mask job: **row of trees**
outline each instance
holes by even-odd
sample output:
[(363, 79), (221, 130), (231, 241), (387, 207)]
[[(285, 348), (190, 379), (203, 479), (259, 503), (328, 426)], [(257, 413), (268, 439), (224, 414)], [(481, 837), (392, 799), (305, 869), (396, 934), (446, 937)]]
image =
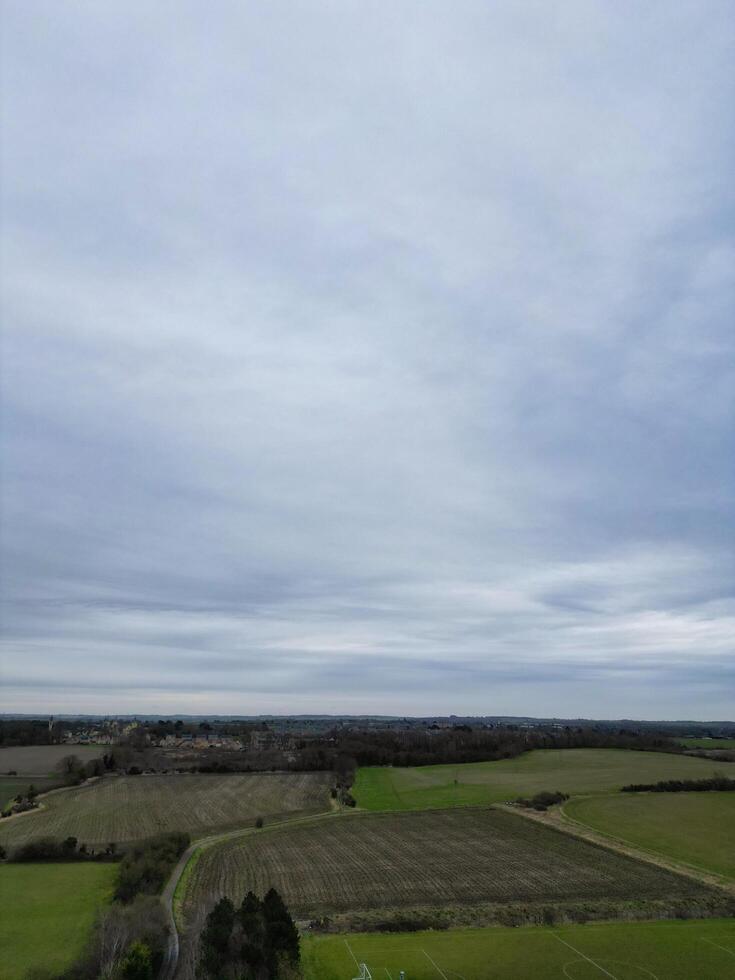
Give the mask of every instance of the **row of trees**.
[(155, 895), (160, 892), (178, 860), (190, 844), (189, 834), (182, 832), (168, 832), (143, 841), (130, 847), (125, 853), (120, 866), (115, 894), (115, 898), (123, 903), (130, 902), (136, 895), (143, 894)]
[(512, 758), (532, 749), (543, 748), (619, 748), (680, 753), (684, 751), (683, 747), (662, 736), (626, 731), (568, 728), (551, 731), (523, 729), (473, 728), (468, 725), (458, 725), (448, 729), (371, 730), (362, 732), (334, 730), (328, 736), (305, 743), (289, 767), (294, 769), (329, 770), (336, 769), (341, 758), (351, 759), (351, 765), (371, 765), (415, 766), (435, 764), (455, 764)]
[(0, 719), (0, 747), (43, 745), (53, 744), (56, 740), (46, 719)]
[(249, 890), (237, 910), (229, 898), (220, 899), (209, 914), (199, 939), (199, 975), (205, 980), (290, 980), (300, 977), (299, 965), (300, 953), (298, 932), (291, 916), (279, 893), (271, 887), (262, 900)]
[[(50, 838), (38, 838), (18, 847), (10, 856), (12, 861), (48, 861), (119, 860), (120, 865), (113, 902), (101, 915), (95, 927), (91, 941), (83, 956), (54, 980), (154, 980), (160, 973), (168, 941), (168, 924), (164, 909), (157, 896), (168, 879), (177, 861), (189, 844), (189, 834), (172, 831), (138, 843), (120, 854), (114, 842), (96, 853), (72, 837), (61, 840)], [(0, 858), (5, 856), (0, 847)]]
[[(97, 850), (90, 848), (84, 843), (80, 843), (75, 836), (69, 836), (63, 839), (51, 837), (38, 837), (18, 846), (9, 853), (8, 861), (16, 863), (90, 861), (119, 860), (115, 843), (110, 843), (102, 850)], [(4, 849), (0, 848), (0, 857), (5, 857)]]
[(735, 791), (735, 780), (718, 774), (712, 777), (694, 780), (666, 780), (651, 784), (630, 784), (622, 787), (622, 792), (694, 792), (717, 791)]
[(132, 902), (125, 904), (114, 902), (104, 910), (97, 923), (90, 944), (83, 957), (56, 980), (145, 980), (154, 980), (159, 975), (164, 959), (168, 938), (168, 928), (165, 910), (157, 897), (139, 894)]

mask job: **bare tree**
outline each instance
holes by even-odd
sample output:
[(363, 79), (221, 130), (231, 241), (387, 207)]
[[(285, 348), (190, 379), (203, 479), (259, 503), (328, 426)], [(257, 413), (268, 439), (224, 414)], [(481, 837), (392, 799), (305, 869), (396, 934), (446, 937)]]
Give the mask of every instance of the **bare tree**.
[(71, 754), (63, 757), (56, 765), (56, 768), (63, 776), (76, 775), (82, 770), (83, 766), (81, 759), (77, 755)]
[(127, 906), (114, 903), (98, 919), (91, 947), (90, 964), (94, 976), (106, 980), (116, 977), (128, 949), (135, 941), (142, 941), (154, 949), (163, 948), (167, 934), (167, 922), (165, 913), (158, 898), (151, 896), (140, 896)]

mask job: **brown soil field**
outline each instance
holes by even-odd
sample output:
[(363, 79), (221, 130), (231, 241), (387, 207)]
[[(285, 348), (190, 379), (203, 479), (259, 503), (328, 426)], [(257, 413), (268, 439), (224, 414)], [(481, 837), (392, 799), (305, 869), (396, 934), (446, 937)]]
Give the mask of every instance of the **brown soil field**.
[(230, 773), (214, 774), (107, 776), (95, 783), (50, 795), (43, 800), (43, 808), (30, 814), (0, 822), (0, 842), (8, 848), (39, 836), (65, 837), (71, 835), (92, 847), (112, 841), (119, 843), (144, 838), (169, 830), (187, 831), (193, 838), (250, 825), (259, 816), (269, 819), (300, 813), (316, 813), (330, 809), (329, 790), (332, 778), (329, 773)]
[(51, 745), (47, 746), (0, 747), (0, 776), (14, 770), (21, 775), (54, 775), (57, 763), (66, 756), (76, 755), (83, 763), (99, 757), (112, 750), (110, 746), (85, 745)]
[(709, 893), (702, 884), (505, 812), (491, 809), (456, 809), (392, 814), (353, 814), (282, 829), (273, 829), (204, 849), (192, 870), (184, 900), (184, 918), (194, 917), (224, 894), (239, 902), (249, 888), (262, 895), (272, 885), (280, 891), (292, 911), (299, 917), (329, 915), (362, 910), (441, 906), (464, 906), (482, 903), (608, 900), (638, 901), (680, 898)]

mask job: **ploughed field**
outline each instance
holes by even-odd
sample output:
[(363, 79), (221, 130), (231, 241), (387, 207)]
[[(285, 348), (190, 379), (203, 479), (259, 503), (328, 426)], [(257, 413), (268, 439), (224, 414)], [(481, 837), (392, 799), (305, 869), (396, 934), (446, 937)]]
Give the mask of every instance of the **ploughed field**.
[(259, 832), (205, 849), (193, 867), (183, 903), (186, 916), (226, 895), (239, 902), (249, 888), (261, 895), (275, 886), (298, 917), (368, 910), (478, 905), (482, 903), (579, 901), (603, 899), (655, 900), (707, 894), (708, 890), (694, 881), (615, 853), (505, 811), (488, 809), (456, 809), (395, 814), (354, 814)]
[(70, 835), (93, 847), (113, 841), (119, 843), (147, 837), (169, 830), (187, 831), (193, 838), (249, 825), (260, 815), (267, 820), (299, 812), (312, 813), (328, 810), (331, 775), (327, 773), (230, 773), (214, 774), (107, 776), (98, 782), (52, 794), (43, 800), (43, 810), (0, 821), (0, 844), (10, 847), (40, 836), (66, 837)]
[(71, 755), (76, 755), (83, 763), (98, 758), (112, 749), (108, 746), (92, 745), (42, 745), (34, 746), (0, 747), (0, 775), (5, 775), (14, 770), (20, 775), (47, 775), (54, 774), (55, 769), (60, 760)]
[(628, 783), (651, 783), (666, 779), (706, 778), (722, 771), (722, 763), (690, 756), (619, 749), (543, 749), (529, 752), (512, 759), (455, 765), (439, 765), (416, 767), (365, 767), (358, 770), (353, 793), (360, 808), (377, 811), (411, 810), (512, 801), (521, 796), (531, 796), (545, 790), (559, 790), (570, 795), (613, 791)]
[(569, 801), (564, 806), (565, 815), (601, 833), (618, 838), (656, 854), (665, 856), (735, 879), (735, 792), (693, 792), (689, 793), (621, 793), (614, 796), (589, 797)]

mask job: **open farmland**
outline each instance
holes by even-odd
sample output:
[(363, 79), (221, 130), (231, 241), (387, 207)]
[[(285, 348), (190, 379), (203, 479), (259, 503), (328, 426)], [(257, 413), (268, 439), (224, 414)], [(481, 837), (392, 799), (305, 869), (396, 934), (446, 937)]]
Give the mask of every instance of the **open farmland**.
[(329, 773), (231, 773), (105, 777), (99, 782), (50, 795), (43, 801), (45, 809), (0, 823), (0, 843), (11, 847), (37, 836), (65, 837), (71, 835), (92, 846), (144, 838), (166, 830), (188, 831), (194, 838), (251, 824), (257, 816), (269, 818), (300, 812), (312, 813), (329, 809)]
[(688, 748), (699, 748), (711, 750), (728, 749), (735, 749), (735, 738), (716, 738), (694, 737), (692, 738), (686, 738), (678, 739), (679, 743)]
[(111, 749), (109, 746), (88, 745), (50, 745), (46, 746), (24, 746), (0, 748), (0, 775), (14, 771), (21, 775), (51, 775), (62, 758), (75, 754), (83, 763), (98, 758)]
[(512, 759), (477, 763), (415, 767), (368, 767), (359, 769), (353, 792), (359, 807), (375, 811), (414, 810), (464, 805), (480, 805), (513, 800), (520, 796), (531, 796), (543, 790), (559, 790), (570, 795), (584, 793), (609, 792), (632, 782), (649, 783), (664, 779), (705, 778), (722, 770), (722, 763), (683, 755), (613, 749), (544, 749), (529, 752)]
[(58, 784), (58, 779), (54, 779), (43, 777), (28, 777), (0, 776), (0, 810), (10, 802), (13, 798), (19, 794), (26, 794), (30, 785), (33, 785), (40, 794)]
[(356, 974), (356, 962), (367, 964), (374, 979), (398, 978), (402, 969), (410, 980), (509, 980), (602, 980), (605, 976), (620, 980), (694, 980), (730, 980), (735, 974), (735, 923), (731, 919), (679, 922), (614, 923), (555, 928), (473, 929), (390, 934), (359, 934), (307, 937), (302, 945), (305, 980), (343, 980)]
[(185, 917), (225, 894), (239, 901), (249, 888), (260, 894), (275, 885), (297, 917), (380, 909), (468, 906), (484, 903), (670, 899), (707, 894), (707, 890), (694, 881), (636, 861), (504, 811), (485, 809), (463, 809), (399, 814), (352, 814), (254, 834), (205, 849), (192, 869), (184, 901)]
[(592, 797), (569, 801), (564, 807), (564, 813), (573, 819), (601, 833), (618, 838), (651, 852), (672, 858), (735, 879), (735, 792), (696, 792), (692, 793), (623, 793), (612, 796)]
[(83, 950), (98, 910), (111, 899), (117, 866), (112, 864), (80, 863), (61, 863), (57, 864), (5, 864), (0, 867), (0, 943), (3, 980), (21, 980), (37, 970), (42, 976), (55, 975), (69, 966)]

